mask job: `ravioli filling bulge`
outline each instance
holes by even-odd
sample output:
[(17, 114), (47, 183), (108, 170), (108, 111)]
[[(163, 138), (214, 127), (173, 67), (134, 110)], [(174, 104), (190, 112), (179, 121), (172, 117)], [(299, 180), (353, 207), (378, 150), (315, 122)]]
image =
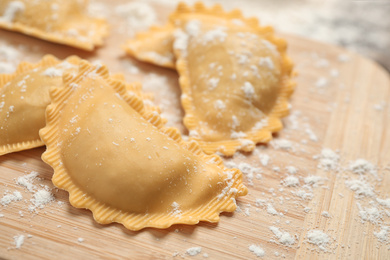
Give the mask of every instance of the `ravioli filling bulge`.
[(60, 145), (62, 149), (62, 158), (64, 165), (75, 184), (87, 193), (96, 199), (118, 209), (137, 213), (160, 212), (170, 208), (173, 202), (177, 203), (182, 211), (193, 208), (218, 195), (224, 186), (225, 174), (218, 173), (217, 166), (200, 161), (190, 152), (162, 133), (142, 117), (101, 80), (86, 79), (85, 87), (78, 89), (78, 96), (71, 98), (61, 116), (63, 127), (61, 133), (61, 139), (66, 141)]
[(186, 55), (190, 84), (190, 88), (195, 117), (199, 118), (200, 126), (197, 133), (206, 141), (215, 141), (233, 138), (235, 133), (248, 132), (257, 128), (256, 123), (266, 118), (275, 105), (281, 84), (281, 71), (280, 56), (273, 44), (255, 33), (249, 28), (234, 25), (226, 26), (226, 21), (220, 22), (222, 26), (218, 24), (218, 18), (212, 23), (207, 23), (196, 20), (189, 20), (183, 23), (183, 31), (187, 38), (187, 46)]

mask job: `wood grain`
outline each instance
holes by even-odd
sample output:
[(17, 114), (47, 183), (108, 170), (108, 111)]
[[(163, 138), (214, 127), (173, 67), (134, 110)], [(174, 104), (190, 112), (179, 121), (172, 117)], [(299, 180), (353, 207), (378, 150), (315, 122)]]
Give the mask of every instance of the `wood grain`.
[[(318, 160), (312, 158), (325, 147), (338, 150), (341, 157), (339, 165), (347, 165), (350, 160), (364, 158), (380, 166), (379, 175), (380, 181), (372, 177), (368, 181), (375, 186), (375, 191), (382, 198), (389, 196), (390, 177), (388, 168), (390, 159), (390, 76), (376, 64), (358, 55), (336, 47), (290, 35), (280, 35), (288, 40), (290, 54), (298, 71), (296, 91), (291, 101), (293, 115), (284, 120), (285, 129), (275, 136), (276, 140), (285, 139), (292, 141), (292, 150), (275, 149), (270, 145), (259, 145), (252, 154), (237, 154), (225, 162), (232, 161), (238, 164), (244, 162), (263, 169), (262, 178), (253, 180), (253, 186), (249, 186), (249, 194), (237, 202), (242, 210), (231, 214), (222, 214), (219, 224), (202, 223), (195, 226), (177, 225), (165, 230), (148, 229), (138, 232), (128, 231), (120, 224), (98, 225), (89, 211), (71, 207), (68, 202), (68, 193), (55, 189), (51, 183), (52, 169), (39, 159), (45, 148), (41, 148), (0, 156), (0, 192), (19, 190), (25, 199), (0, 208), (0, 214), (4, 215), (0, 220), (0, 258), (9, 259), (164, 259), (179, 258), (203, 259), (203, 253), (207, 253), (210, 259), (253, 259), (257, 257), (247, 248), (254, 243), (265, 250), (265, 259), (331, 259), (390, 259), (388, 245), (379, 242), (372, 233), (380, 228), (372, 223), (361, 223), (356, 202), (368, 205), (369, 199), (356, 199), (353, 192), (345, 187), (345, 179), (355, 177), (348, 171), (330, 172), (317, 169)], [(152, 73), (162, 81), (161, 86), (150, 86), (145, 88), (155, 93), (156, 103), (162, 106), (166, 115), (180, 118), (183, 114), (179, 100), (180, 93), (176, 72), (132, 60), (124, 55), (119, 46), (128, 38), (114, 29), (103, 47), (91, 53), (46, 42), (8, 31), (0, 31), (0, 43), (26, 46), (23, 50), (26, 60), (37, 61), (46, 53), (51, 53), (61, 58), (74, 54), (90, 60), (99, 60), (108, 65), (112, 72), (123, 72), (128, 81), (138, 80), (146, 82)], [(36, 170), (42, 179), (34, 184), (49, 185), (58, 201), (38, 210), (38, 214), (28, 213), (27, 206), (32, 195), (16, 183), (14, 179)], [(288, 174), (284, 167), (294, 165), (298, 170), (297, 176), (303, 185), (302, 178), (309, 175), (318, 175), (327, 178), (324, 185), (313, 189), (313, 200), (303, 200), (292, 194), (302, 187), (288, 188), (280, 183)], [(306, 241), (306, 233), (313, 229), (321, 229), (333, 238), (326, 253)], [(269, 226), (275, 226), (296, 236), (296, 243), (289, 247), (281, 245), (270, 230)], [(20, 249), (14, 249), (13, 236), (30, 234)], [(201, 246), (202, 254), (192, 257), (185, 254), (187, 248)], [(267, 166), (260, 165), (259, 154), (268, 154), (271, 159)], [(267, 214), (267, 203), (271, 203), (280, 214), (276, 215)], [(322, 77), (328, 79), (328, 85), (317, 88), (316, 81)], [(187, 134), (180, 120), (169, 123)], [(309, 127), (316, 135), (319, 141), (312, 141), (306, 131)], [(161, 8), (160, 18), (163, 22), (170, 10)], [(131, 73), (128, 62), (139, 67), (139, 73)], [(348, 55), (349, 61), (339, 62), (339, 54)], [(340, 71), (338, 78), (330, 75), (331, 69)], [(256, 199), (267, 200), (264, 205), (256, 205)], [(332, 217), (326, 218), (320, 215), (327, 210)], [(374, 105), (384, 102), (381, 110), (375, 109)], [(113, 25), (121, 21), (114, 17), (110, 21)], [(81, 244), (77, 241), (80, 237), (86, 239)], [(305, 213), (306, 206), (311, 208), (310, 213)], [(384, 216), (384, 222), (389, 222), (389, 217)], [(281, 171), (275, 171), (274, 167), (279, 167)], [(179, 255), (174, 257), (176, 251)]]

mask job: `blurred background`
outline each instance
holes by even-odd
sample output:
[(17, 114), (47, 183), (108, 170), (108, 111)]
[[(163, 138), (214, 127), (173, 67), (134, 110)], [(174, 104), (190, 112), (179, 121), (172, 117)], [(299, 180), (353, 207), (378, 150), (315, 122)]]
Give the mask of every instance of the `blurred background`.
[[(296, 35), (319, 41), (341, 46), (374, 60), (390, 71), (390, 0), (202, 0), (205, 4), (209, 6), (219, 3), (227, 10), (231, 10), (237, 8), (241, 9), (245, 17), (257, 17), (262, 25), (272, 25), (278, 32)], [(150, 25), (161, 25), (165, 23), (169, 14), (174, 10), (179, 2), (185, 2), (191, 4), (199, 0), (116, 0), (115, 5), (106, 0), (90, 0), (89, 11), (92, 15), (105, 18), (109, 21), (119, 21), (110, 27), (111, 32), (126, 35), (130, 38), (137, 32), (147, 30)], [(16, 58), (16, 54), (10, 50), (10, 42), (0, 36), (0, 46), (3, 41), (9, 47), (0, 49), (0, 72), (10, 72), (15, 68), (9, 68), (10, 64), (16, 66), (22, 57)], [(24, 44), (20, 43), (20, 48), (28, 48)]]
[[(390, 0), (291, 0), (248, 0), (248, 5), (239, 5), (243, 7), (244, 12), (252, 16), (257, 16), (262, 24), (269, 24), (274, 26), (276, 30), (283, 32), (290, 33), (325, 42), (342, 46), (375, 60), (390, 70)], [(234, 8), (238, 1), (230, 0), (224, 0), (223, 5)], [(212, 0), (209, 2), (216, 2), (218, 1)]]
[[(257, 17), (262, 25), (272, 25), (276, 30), (280, 32), (298, 35), (320, 41), (341, 46), (354, 51), (362, 55), (375, 60), (390, 71), (390, 0), (239, 0), (203, 0), (208, 6), (217, 3), (222, 4), (226, 10), (230, 10), (236, 8), (240, 8), (243, 12), (245, 16), (252, 16)], [(133, 13), (134, 17), (129, 17), (129, 12), (122, 5), (120, 12), (126, 15), (128, 20), (140, 28), (149, 23), (153, 25), (155, 16), (150, 12), (157, 11), (148, 9), (147, 7), (159, 5), (168, 6), (173, 10), (180, 1), (176, 0), (143, 0), (145, 1), (132, 1)], [(91, 1), (92, 6), (99, 7), (99, 0)], [(138, 8), (134, 8), (134, 3), (138, 2)], [(188, 0), (183, 2), (192, 3), (196, 1)]]
[[(345, 47), (377, 61), (390, 71), (390, 0), (328, 0), (324, 1), (318, 0), (253, 0), (249, 1), (251, 6), (256, 6), (256, 8), (251, 8), (246, 5), (245, 12), (249, 15), (253, 15), (258, 17), (263, 24), (271, 24), (279, 31), (290, 33)], [(224, 5), (234, 6), (238, 2), (233, 0), (224, 0)], [(252, 10), (260, 10), (260, 13), (256, 13)]]

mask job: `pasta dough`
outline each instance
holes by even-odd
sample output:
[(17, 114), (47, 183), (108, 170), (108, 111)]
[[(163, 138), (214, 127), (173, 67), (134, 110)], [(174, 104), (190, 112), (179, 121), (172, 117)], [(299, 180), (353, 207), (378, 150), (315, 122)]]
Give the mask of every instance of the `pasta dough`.
[(247, 189), (242, 183), (242, 174), (238, 169), (226, 169), (217, 155), (209, 156), (203, 154), (196, 142), (184, 142), (176, 129), (164, 127), (158, 114), (146, 111), (142, 99), (127, 93), (123, 82), (110, 79), (106, 68), (82, 62), (77, 76), (64, 76), (65, 87), (51, 89), (52, 104), (47, 107), (47, 126), (40, 131), (40, 135), (48, 149), (41, 158), (54, 168), (53, 182), (56, 186), (69, 192), (71, 204), (76, 207), (90, 209), (96, 221), (103, 224), (114, 222), (122, 223), (128, 229), (137, 230), (147, 227), (166, 228), (174, 224), (195, 224), (201, 221), (217, 222), (219, 218), (219, 213), (223, 211), (233, 212), (236, 208), (235, 197), (247, 194)]
[(49, 88), (55, 86), (59, 87), (62, 86), (62, 72), (67, 71), (76, 70), (80, 61), (78, 57), (74, 56), (70, 57), (63, 61), (61, 61), (50, 55), (46, 55), (38, 64), (21, 63), (14, 74), (0, 74), (0, 155), (32, 148), (42, 146), (43, 144), (39, 136), (39, 129), (45, 126), (45, 112), (46, 106), (50, 103), (49, 92)]
[[(132, 49), (136, 51), (128, 53), (138, 58), (171, 68), (173, 61), (162, 65), (159, 59), (145, 59), (144, 53), (158, 52), (155, 56), (161, 55), (166, 56), (170, 49), (174, 49), (176, 68), (180, 76), (180, 84), (182, 91), (182, 102), (185, 113), (184, 123), (190, 133), (190, 137), (198, 141), (206, 153), (220, 152), (229, 156), (234, 154), (236, 150), (252, 151), (256, 143), (267, 142), (272, 139), (272, 133), (280, 130), (282, 126), (280, 118), (288, 114), (288, 100), (294, 89), (295, 85), (290, 79), (292, 75), (292, 63), (286, 54), (286, 42), (274, 36), (272, 28), (268, 27), (260, 27), (256, 19), (246, 18), (237, 10), (228, 13), (223, 11), (221, 6), (217, 5), (211, 8), (207, 8), (201, 3), (197, 3), (192, 7), (182, 3), (170, 17), (170, 23), (160, 28), (153, 28), (148, 32), (138, 35), (136, 39), (128, 42), (127, 50)], [(157, 46), (158, 42), (143, 44), (147, 38), (152, 41), (158, 39), (171, 45), (166, 44)]]
[(107, 23), (103, 20), (88, 16), (86, 12), (88, 0), (65, 0), (67, 1), (55, 0), (48, 1), (42, 0), (2, 0), (0, 3), (0, 28), (16, 31), (45, 40), (67, 45), (86, 50), (93, 50), (95, 46), (99, 46), (103, 43), (102, 38), (107, 35)]

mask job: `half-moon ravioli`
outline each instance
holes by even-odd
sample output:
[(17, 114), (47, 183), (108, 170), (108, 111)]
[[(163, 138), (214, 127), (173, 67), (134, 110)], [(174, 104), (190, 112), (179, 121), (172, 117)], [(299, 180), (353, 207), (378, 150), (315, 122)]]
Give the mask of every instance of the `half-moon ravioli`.
[[(260, 27), (257, 20), (253, 18), (244, 18), (239, 10), (225, 12), (219, 4), (207, 9), (202, 3), (197, 3), (191, 7), (181, 2), (176, 10), (170, 17), (170, 23), (164, 27), (158, 29), (153, 28), (148, 32), (139, 35), (132, 41), (128, 42), (127, 50), (136, 48), (139, 52), (128, 52), (141, 60), (145, 52), (152, 53), (153, 46), (141, 43), (148, 39), (161, 38), (164, 32), (166, 42), (170, 42), (176, 58), (176, 68), (180, 76), (180, 84), (182, 91), (182, 103), (185, 113), (184, 123), (189, 131), (191, 138), (198, 141), (206, 153), (220, 152), (228, 156), (234, 154), (236, 150), (252, 151), (256, 143), (267, 142), (272, 139), (272, 133), (280, 130), (282, 126), (280, 118), (288, 114), (288, 100), (294, 89), (295, 84), (290, 80), (293, 66), (286, 54), (286, 41), (275, 37), (271, 27)], [(167, 52), (168, 48), (154, 48), (158, 52)], [(161, 65), (157, 60), (150, 59), (146, 60)], [(175, 29), (170, 34), (166, 32), (170, 27)]]
[[(15, 73), (11, 74), (0, 74), (0, 155), (20, 151), (37, 147), (44, 145), (39, 136), (39, 130), (45, 126), (45, 111), (48, 104), (50, 104), (49, 89), (52, 87), (60, 87), (63, 85), (62, 76), (64, 72), (76, 72), (81, 59), (76, 56), (72, 56), (62, 61), (51, 55), (45, 55), (41, 61), (36, 64), (31, 64), (23, 61), (18, 67)], [(150, 93), (145, 93), (141, 91), (141, 84), (135, 83), (131, 85), (125, 84), (129, 95), (141, 96), (144, 101), (146, 110), (160, 114), (160, 109), (152, 103), (153, 97)], [(109, 76), (114, 80), (124, 81), (124, 76), (121, 74), (114, 74)], [(167, 120), (161, 119), (165, 122)]]
[(75, 207), (90, 209), (96, 221), (103, 224), (114, 222), (122, 223), (129, 230), (139, 230), (146, 227), (166, 228), (174, 224), (195, 224), (201, 221), (217, 222), (219, 218), (219, 213), (223, 211), (233, 212), (236, 207), (235, 198), (246, 194), (247, 190), (242, 181), (242, 174), (238, 169), (226, 169), (217, 155), (208, 156), (203, 153), (196, 142), (184, 142), (176, 129), (164, 127), (159, 116), (145, 110), (142, 100), (136, 96), (127, 93), (123, 82), (110, 80), (106, 67), (96, 67), (83, 62), (80, 67), (78, 75), (74, 77), (64, 76), (65, 88), (53, 88), (51, 92), (52, 104), (48, 106), (46, 114), (47, 126), (40, 131), (40, 135), (48, 149), (41, 158), (54, 169), (53, 182), (57, 187), (68, 191), (70, 203)]
[(87, 15), (87, 10), (88, 0), (68, 0), (64, 1), (58, 0), (2, 0), (0, 3), (0, 28), (16, 31), (42, 39), (49, 41), (63, 44), (86, 50), (93, 50), (95, 46), (103, 45), (102, 39), (107, 33), (107, 25), (105, 21), (101, 19), (91, 17)]
[(288, 114), (288, 99), (294, 88), (294, 84), (290, 80), (292, 69), (292, 64), (286, 54), (286, 41), (274, 37), (272, 27), (260, 27), (256, 19), (244, 19), (238, 11), (226, 13), (217, 5), (210, 9), (205, 8), (203, 4), (198, 3), (191, 7), (181, 3), (175, 13), (169, 18), (174, 21), (178, 29), (175, 33), (174, 49), (177, 60), (176, 66), (180, 76), (179, 80), (182, 91), (182, 104), (186, 113), (184, 123), (189, 131), (192, 138), (198, 140), (206, 153), (210, 153), (218, 151), (226, 155), (232, 155), (236, 150), (252, 151), (256, 143), (267, 142), (272, 138), (272, 132), (278, 131), (282, 128), (281, 117)]
[(62, 86), (62, 75), (64, 71), (77, 70), (80, 60), (77, 56), (72, 56), (63, 61), (61, 61), (50, 55), (46, 55), (41, 61), (36, 64), (32, 64), (24, 62), (19, 65), (15, 73), (11, 74), (0, 74), (0, 155), (32, 148), (44, 145), (39, 136), (39, 130), (45, 126), (45, 114), (46, 106), (50, 103), (49, 88), (55, 86)]

